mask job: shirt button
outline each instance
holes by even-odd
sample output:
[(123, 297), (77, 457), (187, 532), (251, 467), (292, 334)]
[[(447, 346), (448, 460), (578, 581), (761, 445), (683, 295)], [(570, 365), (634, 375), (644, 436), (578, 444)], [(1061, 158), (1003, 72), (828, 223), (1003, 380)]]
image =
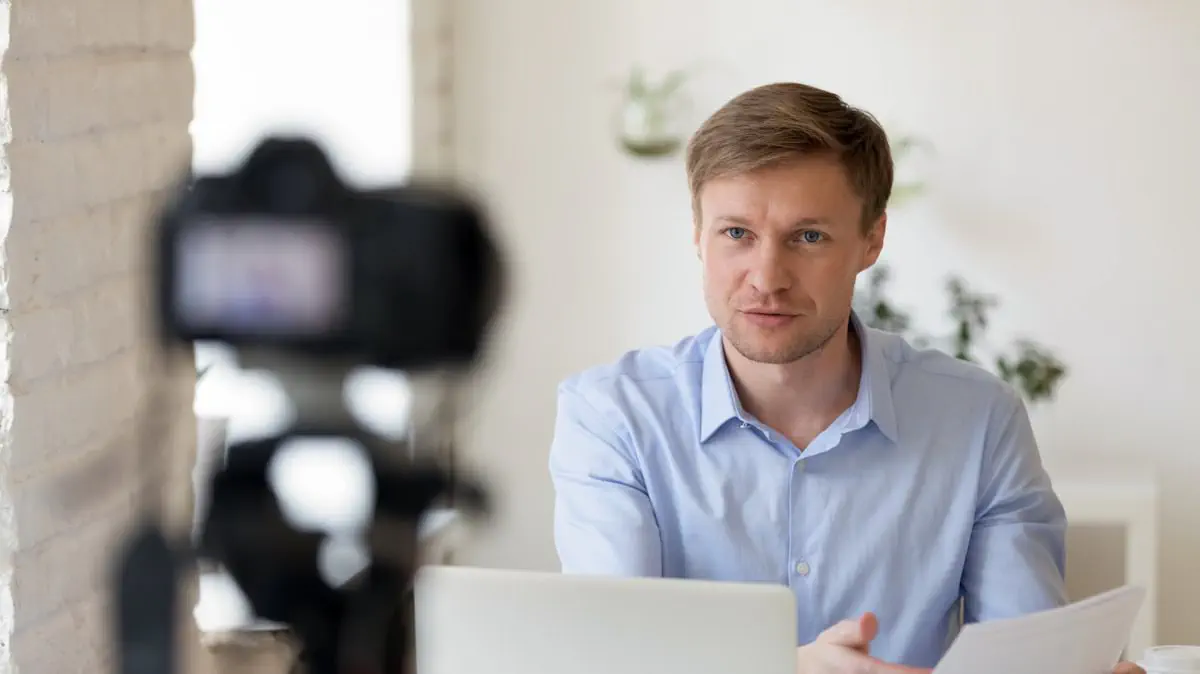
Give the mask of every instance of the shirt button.
[(796, 472), (802, 472), (805, 470), (805, 466), (806, 462), (803, 460), (798, 460), (795, 464)]
[(796, 563), (795, 568), (796, 573), (801, 576), (807, 576), (810, 571), (810, 565), (806, 562), (803, 561)]

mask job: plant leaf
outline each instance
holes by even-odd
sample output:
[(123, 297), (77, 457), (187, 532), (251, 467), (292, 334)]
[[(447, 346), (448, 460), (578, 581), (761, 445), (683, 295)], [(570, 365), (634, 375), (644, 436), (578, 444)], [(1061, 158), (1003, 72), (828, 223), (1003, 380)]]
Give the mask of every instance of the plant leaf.
[(668, 73), (660, 84), (657, 90), (657, 94), (660, 98), (665, 99), (675, 94), (682, 86), (686, 82), (687, 74), (685, 71), (677, 69)]
[(627, 87), (629, 96), (636, 99), (645, 97), (647, 91), (646, 78), (644, 70), (642, 66), (634, 66), (631, 71)]

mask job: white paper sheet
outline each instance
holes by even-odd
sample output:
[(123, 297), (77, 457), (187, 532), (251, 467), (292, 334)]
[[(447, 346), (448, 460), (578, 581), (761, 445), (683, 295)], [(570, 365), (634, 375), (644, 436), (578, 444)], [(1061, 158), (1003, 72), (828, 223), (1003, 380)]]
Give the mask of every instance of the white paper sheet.
[(1145, 589), (1134, 586), (1125, 586), (1061, 608), (1016, 618), (966, 625), (934, 670), (935, 674), (1108, 674), (1120, 659), (1145, 596)]

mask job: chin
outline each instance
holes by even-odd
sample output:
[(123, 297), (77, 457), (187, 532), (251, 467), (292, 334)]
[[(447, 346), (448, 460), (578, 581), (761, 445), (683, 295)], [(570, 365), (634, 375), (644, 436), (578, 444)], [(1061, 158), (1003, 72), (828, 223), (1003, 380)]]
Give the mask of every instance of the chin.
[(805, 325), (794, 325), (776, 328), (760, 326), (750, 322), (735, 319), (721, 327), (725, 337), (736, 351), (751, 361), (766, 364), (785, 364), (800, 360), (818, 350), (828, 341), (834, 331), (806, 329)]
[(789, 362), (794, 359), (794, 354), (798, 349), (797, 340), (794, 335), (774, 334), (755, 327), (750, 327), (746, 329), (737, 329), (726, 332), (726, 337), (735, 350), (748, 359), (755, 362), (776, 364)]
[(793, 348), (763, 345), (739, 345), (735, 344), (734, 347), (743, 357), (752, 362), (767, 365), (784, 365), (795, 361), (799, 359)]

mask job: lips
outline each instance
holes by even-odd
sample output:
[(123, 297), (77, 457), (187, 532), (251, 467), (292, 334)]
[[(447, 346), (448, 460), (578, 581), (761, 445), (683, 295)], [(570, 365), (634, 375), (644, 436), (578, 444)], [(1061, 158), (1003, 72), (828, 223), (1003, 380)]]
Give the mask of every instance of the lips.
[(786, 325), (797, 317), (795, 315), (783, 313), (758, 310), (741, 312), (750, 323), (763, 327), (778, 327)]

